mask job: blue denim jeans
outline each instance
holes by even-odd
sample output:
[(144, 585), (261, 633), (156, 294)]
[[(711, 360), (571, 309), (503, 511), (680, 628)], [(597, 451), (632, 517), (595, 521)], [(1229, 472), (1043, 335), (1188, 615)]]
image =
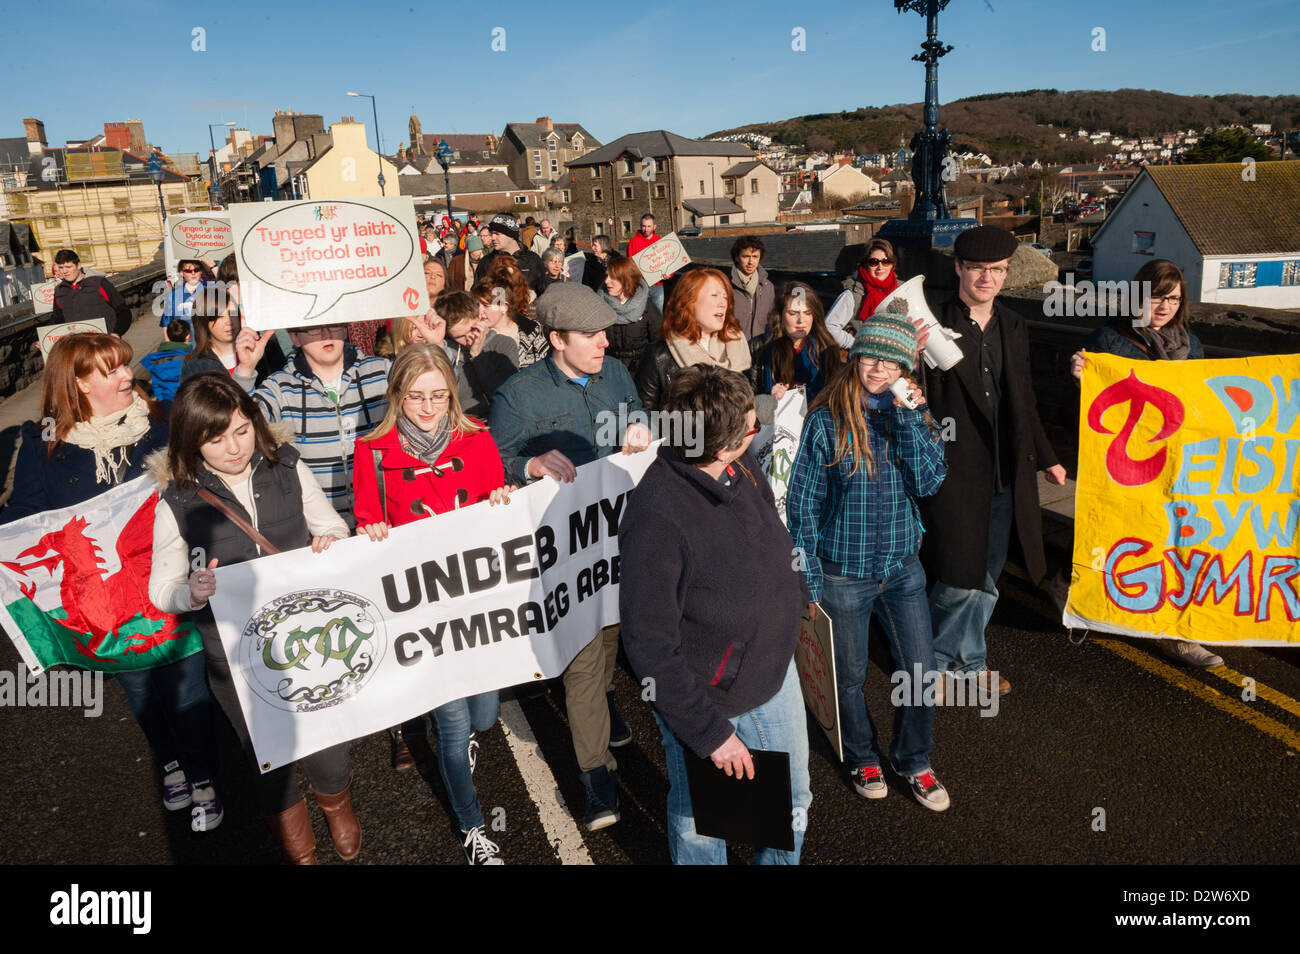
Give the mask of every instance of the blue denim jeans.
[(916, 775), (927, 770), (933, 745), (934, 706), (911, 704), (923, 697), (912, 690), (918, 672), (924, 681), (936, 669), (924, 570), (914, 556), (890, 577), (854, 579), (824, 576), (821, 606), (832, 622), (838, 702), (844, 760), (849, 770), (882, 764), (875, 726), (865, 702), (862, 689), (869, 668), (868, 649), (869, 624), (874, 611), (886, 632), (895, 669), (905, 675), (904, 705), (895, 705), (891, 759), (894, 770), (903, 775)]
[(655, 285), (649, 286), (648, 302), (653, 303), (661, 315), (663, 314), (664, 304), (665, 286), (661, 283)]
[(499, 694), (496, 690), (452, 701), (434, 709), (432, 714), (438, 734), (437, 757), (440, 772), (460, 828), (465, 831), (483, 825), (483, 817), (473, 782), (468, 753), (468, 746), (471, 733), (490, 729), (496, 723), (499, 713)]
[(1006, 561), (1014, 507), (1012, 487), (1008, 486), (992, 498), (986, 576), (983, 589), (968, 589), (951, 586), (941, 581), (936, 581), (930, 595), (930, 611), (935, 632), (934, 645), (936, 664), (941, 671), (952, 670), (960, 674), (976, 673), (986, 668), (987, 649), (985, 639), (985, 629), (993, 613), (999, 595), (996, 585)]
[(186, 658), (164, 666), (143, 670), (121, 672), (114, 674), (125, 695), (130, 709), (161, 766), (177, 761), (191, 783), (209, 782), (217, 765), (213, 727), (214, 704), (206, 681), (205, 653), (197, 652)]
[[(798, 865), (812, 798), (808, 767), (809, 750), (803, 698), (796, 668), (792, 660), (780, 690), (767, 702), (730, 720), (740, 740), (750, 749), (789, 752), (795, 849), (787, 851), (755, 846), (754, 864)], [(666, 758), (670, 786), (667, 811), (669, 848), (672, 863), (682, 865), (725, 865), (727, 861), (725, 840), (696, 834), (682, 745), (656, 712)]]

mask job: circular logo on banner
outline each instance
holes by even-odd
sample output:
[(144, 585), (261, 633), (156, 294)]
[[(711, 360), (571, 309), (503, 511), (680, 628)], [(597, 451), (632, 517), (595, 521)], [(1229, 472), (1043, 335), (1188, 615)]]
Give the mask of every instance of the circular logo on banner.
[(338, 589), (314, 589), (287, 594), (263, 606), (253, 616), (244, 630), (240, 650), (245, 678), (254, 693), (276, 707), (288, 711), (303, 712), (337, 705), (363, 688), (379, 666), (387, 640), (381, 611), (369, 599)]

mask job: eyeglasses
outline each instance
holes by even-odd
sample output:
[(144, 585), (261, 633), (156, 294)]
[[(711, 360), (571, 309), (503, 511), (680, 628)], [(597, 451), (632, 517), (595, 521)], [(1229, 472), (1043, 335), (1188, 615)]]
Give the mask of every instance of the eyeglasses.
[(449, 402), (450, 390), (442, 390), (433, 392), (428, 395), (423, 395), (416, 393), (409, 393), (405, 395), (404, 400), (407, 404), (423, 407), (426, 403), (433, 406), (437, 406)]
[(344, 338), (346, 333), (343, 325), (329, 325), (302, 329), (297, 329), (293, 332), (304, 341), (308, 341), (331, 338)]
[(760, 432), (762, 425), (756, 423), (756, 425), (751, 429), (747, 431), (742, 435), (742, 439), (754, 436)]
[(201, 269), (193, 267), (186, 267), (181, 269), (182, 273), (191, 274), (189, 273), (197, 274), (201, 272)]
[(1004, 266), (991, 266), (993, 267), (969, 264), (964, 264), (963, 267), (969, 273), (973, 274), (978, 273), (982, 275), (988, 275), (997, 278), (1005, 277), (1008, 272), (1008, 268)]
[(1179, 295), (1171, 295), (1169, 296), (1158, 296), (1150, 299), (1152, 306), (1166, 304), (1172, 305), (1176, 307), (1180, 305), (1183, 298)]
[(891, 264), (890, 260), (886, 258), (871, 258), (866, 261), (869, 266), (874, 268), (879, 267), (883, 267)]
[(901, 370), (901, 366), (898, 362), (893, 360), (864, 357), (859, 357), (860, 366), (870, 369), (879, 366), (888, 371), (897, 371)]

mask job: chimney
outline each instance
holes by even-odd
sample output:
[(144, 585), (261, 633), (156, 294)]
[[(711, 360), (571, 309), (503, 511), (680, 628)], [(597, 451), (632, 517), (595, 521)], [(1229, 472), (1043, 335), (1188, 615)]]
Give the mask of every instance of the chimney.
[(43, 153), (47, 143), (44, 125), (41, 120), (33, 118), (25, 118), (23, 122), (28, 146), (29, 154), (36, 155)]
[(550, 117), (546, 116), (537, 118), (537, 125), (544, 125), (547, 132), (553, 131), (553, 123)]

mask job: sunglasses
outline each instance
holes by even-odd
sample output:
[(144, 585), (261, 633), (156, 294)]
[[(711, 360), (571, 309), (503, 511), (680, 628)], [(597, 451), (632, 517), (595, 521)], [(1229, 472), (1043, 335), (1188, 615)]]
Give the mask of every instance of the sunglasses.
[(882, 267), (891, 264), (889, 259), (883, 258), (871, 258), (867, 260), (870, 267)]

